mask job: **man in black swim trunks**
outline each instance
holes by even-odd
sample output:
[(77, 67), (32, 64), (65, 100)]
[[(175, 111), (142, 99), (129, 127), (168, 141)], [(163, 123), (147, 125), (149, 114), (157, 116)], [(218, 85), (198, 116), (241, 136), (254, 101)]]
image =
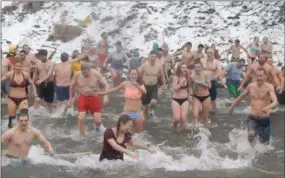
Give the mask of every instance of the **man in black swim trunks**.
[(145, 85), (147, 92), (147, 94), (143, 95), (142, 99), (142, 103), (144, 107), (143, 112), (145, 120), (147, 117), (148, 119), (148, 112), (149, 106), (150, 104), (151, 114), (154, 115), (154, 110), (157, 102), (158, 96), (158, 80), (160, 76), (161, 76), (163, 87), (162, 85), (162, 90), (163, 90), (162, 94), (165, 95), (167, 90), (165, 77), (163, 69), (163, 67), (157, 62), (156, 57), (156, 53), (155, 51), (151, 51), (149, 60), (143, 65), (138, 69), (139, 71), (140, 76), (142, 79)]
[(266, 78), (265, 71), (262, 67), (256, 70), (256, 74), (257, 80), (254, 82), (248, 85), (247, 89), (237, 98), (231, 106), (229, 112), (232, 113), (233, 109), (246, 95), (250, 94), (251, 103), (250, 114), (247, 120), (248, 136), (248, 140), (252, 143), (256, 135), (258, 135), (259, 139), (262, 143), (266, 143), (269, 144), (271, 135), (271, 127), (270, 110), (277, 106), (277, 98), (272, 84), (265, 82)]

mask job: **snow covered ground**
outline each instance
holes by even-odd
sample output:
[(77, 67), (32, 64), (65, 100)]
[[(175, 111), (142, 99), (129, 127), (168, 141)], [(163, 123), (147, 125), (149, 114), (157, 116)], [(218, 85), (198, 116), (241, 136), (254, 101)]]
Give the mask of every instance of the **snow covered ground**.
[[(113, 47), (116, 40), (122, 40), (124, 45), (127, 50), (138, 48), (141, 55), (147, 55), (151, 48), (154, 41), (162, 45), (163, 33), (165, 34), (164, 41), (169, 44), (170, 49), (175, 51), (183, 45), (186, 41), (191, 41), (196, 50), (198, 43), (209, 44), (215, 43), (219, 50), (223, 51), (230, 46), (229, 40), (240, 39), (242, 45), (246, 46), (252, 41), (254, 36), (259, 36), (261, 41), (265, 35), (274, 43), (275, 60), (284, 61), (284, 25), (280, 23), (271, 26), (271, 23), (277, 21), (274, 18), (279, 10), (282, 2), (269, 2), (265, 3), (255, 2), (238, 2), (231, 4), (233, 2), (203, 2), (199, 1), (195, 2), (165, 2), (157, 1), (129, 2), (101, 1), (99, 2), (46, 2), (40, 10), (34, 13), (23, 13), (22, 5), (11, 14), (3, 14), (4, 21), (2, 23), (2, 50), (6, 52), (7, 48), (6, 40), (10, 41), (14, 44), (28, 44), (34, 49), (38, 49), (44, 46), (52, 46), (57, 47), (57, 52), (54, 60), (58, 60), (60, 53), (65, 52), (71, 53), (74, 49), (80, 49), (83, 39), (90, 38), (94, 41), (99, 41), (101, 32), (114, 32), (109, 38), (110, 46)], [(63, 23), (78, 26), (78, 20), (84, 20), (92, 11), (96, 16), (80, 36), (71, 41), (64, 43), (59, 41), (53, 42), (47, 41), (48, 36), (53, 32), (54, 25), (58, 23)], [(2, 1), (2, 8), (12, 3)]]

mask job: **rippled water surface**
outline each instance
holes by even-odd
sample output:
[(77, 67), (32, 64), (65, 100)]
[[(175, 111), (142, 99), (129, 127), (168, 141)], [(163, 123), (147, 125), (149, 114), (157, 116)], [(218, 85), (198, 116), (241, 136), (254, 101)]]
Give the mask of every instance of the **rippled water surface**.
[[(209, 178), (207, 177), (216, 178), (275, 178), (284, 177), (284, 108), (279, 107), (272, 113), (273, 127), (273, 140), (271, 146), (266, 146), (258, 143), (253, 149), (247, 141), (247, 134), (242, 125), (242, 121), (246, 119), (247, 109), (245, 101), (238, 106), (233, 115), (227, 115), (228, 99), (229, 97), (224, 90), (220, 88), (219, 97), (224, 99), (218, 99), (219, 111), (211, 116), (212, 122), (210, 130), (200, 127), (195, 129), (191, 124), (191, 116), (189, 116), (189, 130), (182, 133), (173, 132), (171, 126), (171, 117), (170, 98), (161, 98), (157, 107), (156, 114), (157, 118), (153, 118), (145, 122), (145, 131), (139, 137), (135, 138), (138, 142), (148, 144), (155, 151), (154, 155), (143, 150), (138, 150), (139, 156), (139, 160), (135, 163), (126, 158), (127, 162), (117, 161), (98, 161), (102, 146), (103, 136), (94, 132), (91, 117), (87, 118), (87, 133), (88, 139), (85, 141), (81, 141), (78, 136), (77, 121), (76, 116), (69, 115), (66, 117), (56, 118), (55, 115), (47, 117), (42, 116), (43, 113), (37, 113), (33, 112), (32, 123), (35, 127), (39, 128), (51, 142), (57, 155), (52, 158), (44, 154), (43, 150), (36, 141), (29, 154), (32, 164), (20, 167), (16, 169), (8, 166), (9, 160), (2, 156), (2, 176), (12, 178), (51, 178), (106, 177), (121, 177), (128, 178), (143, 177), (156, 178), (160, 177), (175, 178)], [(111, 127), (115, 125), (118, 114), (122, 111), (123, 105), (123, 100), (120, 94), (111, 96), (111, 103), (104, 107), (103, 122), (106, 127)], [(4, 130), (7, 124), (7, 114), (3, 108), (2, 130)]]

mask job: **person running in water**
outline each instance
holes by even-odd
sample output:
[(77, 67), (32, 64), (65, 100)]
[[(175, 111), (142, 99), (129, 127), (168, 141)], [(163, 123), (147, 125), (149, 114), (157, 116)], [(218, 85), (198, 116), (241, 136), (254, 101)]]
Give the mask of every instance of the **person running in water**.
[[(28, 154), (32, 145), (33, 141), (38, 140), (41, 144), (44, 149), (52, 156), (53, 156), (54, 152), (51, 144), (50, 143), (43, 135), (39, 130), (29, 125), (29, 117), (27, 113), (29, 111), (24, 111), (24, 108), (19, 114), (17, 118), (17, 122), (18, 120), (17, 126), (4, 132), (2, 135), (2, 144), (4, 144), (8, 146), (6, 155), (4, 155), (8, 158), (10, 158), (16, 163), (20, 161), (22, 165), (24, 162), (28, 158)], [(13, 162), (9, 163), (13, 165)]]
[(141, 106), (141, 99), (143, 94), (146, 94), (146, 90), (144, 84), (143, 86), (139, 80), (139, 74), (137, 69), (131, 69), (129, 73), (129, 80), (122, 83), (117, 87), (110, 89), (107, 91), (103, 92), (99, 92), (99, 94), (104, 95), (111, 93), (117, 92), (122, 89), (124, 89), (124, 93), (125, 103), (123, 114), (128, 115), (133, 121), (134, 127), (134, 131), (135, 133), (139, 133), (143, 131), (143, 123), (144, 119), (142, 114), (140, 110)]
[(183, 51), (182, 52), (181, 62), (187, 65), (187, 67), (190, 74), (193, 69), (194, 69), (193, 66), (194, 61), (193, 56), (194, 56), (192, 50), (191, 52), (192, 47), (192, 43), (191, 42), (187, 42), (185, 45), (185, 47)]
[(232, 62), (237, 62), (237, 61), (240, 57), (241, 52), (241, 48), (246, 54), (247, 52), (247, 51), (241, 44), (240, 46), (240, 41), (238, 38), (236, 41), (235, 39), (235, 44), (231, 46), (228, 50), (228, 55), (232, 54), (231, 61)]
[(27, 93), (26, 90), (27, 82), (29, 82), (32, 86), (34, 94), (34, 97), (37, 98), (36, 88), (33, 82), (28, 73), (24, 72), (23, 69), (23, 61), (17, 56), (16, 55), (14, 62), (14, 70), (10, 71), (3, 76), (2, 77), (1, 82), (6, 81), (4, 80), (9, 80), (9, 90), (7, 100), (7, 105), (9, 118), (8, 123), (8, 128), (12, 128), (13, 126), (13, 121), (16, 117), (16, 113), (17, 109), (29, 108), (28, 107)]
[(214, 112), (217, 108), (216, 104), (217, 92), (218, 85), (218, 81), (219, 79), (221, 83), (226, 89), (226, 85), (223, 82), (221, 78), (221, 66), (220, 61), (214, 58), (214, 50), (211, 48), (210, 47), (207, 51), (207, 57), (202, 59), (201, 60), (203, 70), (210, 72), (211, 80), (211, 88), (209, 89), (212, 106), (212, 110), (214, 110)]
[(133, 126), (133, 121), (131, 117), (127, 115), (121, 115), (118, 120), (117, 123), (116, 127), (106, 129), (104, 133), (103, 149), (99, 158), (99, 161), (103, 161), (104, 159), (111, 160), (124, 160), (124, 154), (128, 155), (129, 156), (134, 159), (137, 159), (137, 154), (134, 152), (130, 151), (126, 149), (128, 145), (132, 146), (138, 149), (143, 149), (147, 150), (152, 153), (152, 151), (150, 150), (145, 146), (139, 144), (134, 141), (130, 132)]
[(174, 67), (173, 58), (171, 54), (169, 54), (169, 48), (167, 44), (165, 43), (164, 43), (161, 48), (162, 48), (163, 52), (163, 55), (162, 55), (165, 61), (165, 65), (166, 75), (167, 73), (166, 77), (166, 81), (172, 80), (171, 79), (171, 78), (173, 74), (172, 70), (173, 70)]
[(183, 63), (180, 63), (177, 67), (172, 83), (173, 92), (172, 97), (172, 102), (171, 107), (172, 105), (173, 123), (173, 128), (176, 129), (179, 122), (181, 129), (186, 129), (187, 125), (187, 120), (189, 108), (189, 99), (191, 91), (190, 92), (189, 77), (187, 66), (187, 65)]
[(100, 65), (101, 69), (104, 64), (106, 59), (107, 59), (108, 55), (108, 40), (107, 42), (108, 34), (105, 32), (104, 31), (101, 35), (101, 38), (97, 45), (98, 54), (98, 58), (100, 62)]
[[(3, 57), (2, 60), (2, 64), (1, 68), (2, 68), (1, 72), (2, 76), (1, 74), (2, 77), (6, 75), (8, 72), (12, 70), (12, 65), (10, 61), (10, 60), (5, 57)], [(1, 96), (3, 99), (6, 98), (7, 95), (9, 91), (9, 84), (8, 80), (1, 82)]]
[(203, 71), (202, 64), (200, 61), (196, 61), (194, 67), (194, 71), (191, 75), (191, 92), (192, 90), (191, 96), (193, 96), (192, 108), (193, 118), (194, 124), (197, 125), (198, 123), (199, 114), (200, 108), (200, 104), (202, 104), (203, 116), (204, 121), (204, 125), (207, 126), (210, 121), (209, 118), (209, 114), (211, 106), (211, 102), (209, 90), (211, 86), (210, 76), (208, 72)]
[(254, 37), (254, 41), (248, 45), (246, 49), (248, 49), (248, 63), (249, 65), (253, 63), (254, 63), (254, 62), (261, 52), (259, 41), (259, 38), (258, 37)]
[(113, 82), (114, 86), (118, 86), (121, 82), (121, 78), (123, 73), (124, 65), (126, 63), (130, 60), (129, 59), (126, 54), (122, 49), (122, 45), (121, 41), (118, 41), (115, 43), (116, 47), (116, 51), (110, 54), (106, 60), (103, 66), (105, 69), (108, 63), (112, 64), (111, 65), (111, 69), (110, 70), (113, 78)]
[[(239, 96), (240, 95), (240, 91), (238, 89), (240, 85), (241, 78), (244, 74), (243, 69), (245, 62), (245, 60), (243, 59), (238, 59), (237, 62), (232, 62), (227, 65), (224, 75), (226, 76), (226, 83), (229, 93), (233, 98), (233, 100)], [(224, 78), (223, 76), (222, 78)]]
[(139, 72), (140, 76), (142, 79), (145, 86), (147, 92), (142, 98), (143, 110), (144, 118), (147, 119), (148, 117), (148, 113), (149, 107), (151, 110), (151, 115), (154, 115), (154, 110), (157, 103), (158, 95), (158, 80), (159, 76), (162, 76), (162, 81), (163, 85), (162, 90), (163, 90), (162, 94), (165, 96), (167, 88), (164, 74), (163, 69), (161, 65), (157, 64), (156, 57), (156, 52), (151, 50), (150, 55), (150, 56), (147, 62), (139, 68)]
[(37, 56), (40, 61), (36, 63), (35, 72), (33, 76), (33, 80), (37, 86), (38, 92), (39, 97), (44, 100), (46, 104), (46, 108), (49, 113), (51, 113), (52, 109), (52, 104), (54, 100), (54, 87), (55, 89), (54, 78), (53, 73), (55, 64), (50, 59), (49, 61), (47, 57), (48, 53), (47, 50), (41, 48), (38, 52)]
[(249, 142), (253, 143), (255, 137), (258, 135), (260, 142), (264, 143), (269, 144), (271, 136), (271, 131), (272, 129), (270, 115), (270, 110), (277, 106), (277, 99), (275, 94), (273, 85), (264, 81), (266, 81), (266, 71), (262, 68), (258, 68), (255, 72), (256, 77), (256, 81), (248, 85), (247, 89), (238, 97), (230, 107), (229, 113), (232, 113), (234, 108), (245, 96), (250, 95), (250, 112), (249, 116), (247, 120), (248, 138)]
[(66, 104), (69, 99), (69, 90), (71, 81), (72, 71), (72, 64), (82, 60), (82, 59), (86, 57), (86, 54), (80, 55), (76, 58), (71, 60), (69, 60), (69, 55), (66, 53), (62, 53), (60, 57), (61, 63), (56, 64), (54, 70), (55, 86), (55, 92), (57, 103), (57, 108), (61, 107), (63, 105), (61, 104)]
[(264, 55), (268, 58), (272, 58), (273, 48), (272, 44), (269, 42), (268, 37), (264, 37), (263, 39), (263, 43), (261, 45), (261, 53), (266, 54)]
[(203, 44), (199, 44), (198, 47), (197, 51), (194, 52), (193, 60), (196, 61), (200, 61), (200, 59), (205, 58), (205, 54), (203, 53), (204, 45)]
[(256, 81), (256, 77), (255, 72), (257, 69), (262, 68), (266, 71), (265, 72), (266, 79), (265, 79), (268, 83), (268, 79), (272, 79), (274, 86), (276, 86), (276, 91), (279, 91), (277, 92), (282, 93), (282, 89), (281, 87), (275, 71), (273, 67), (266, 63), (266, 57), (264, 54), (260, 54), (260, 55), (257, 62), (255, 63), (254, 63), (248, 67), (244, 80), (241, 83), (239, 90), (243, 89), (244, 85), (245, 84), (251, 79), (252, 82), (254, 82)]
[[(104, 129), (101, 125), (102, 102), (100, 96), (96, 95), (99, 91), (99, 83), (103, 86), (105, 91), (108, 87), (108, 84), (104, 78), (98, 70), (92, 69), (90, 64), (85, 62), (81, 66), (81, 72), (76, 73), (71, 83), (69, 94), (70, 97), (68, 107), (72, 105), (74, 93), (76, 89), (80, 93), (77, 100), (79, 128), (80, 136), (85, 136), (85, 122), (86, 114), (89, 110), (92, 114), (94, 119), (94, 126), (96, 129), (96, 131), (100, 131)], [(108, 97), (106, 94), (103, 99), (103, 104), (108, 103)]]

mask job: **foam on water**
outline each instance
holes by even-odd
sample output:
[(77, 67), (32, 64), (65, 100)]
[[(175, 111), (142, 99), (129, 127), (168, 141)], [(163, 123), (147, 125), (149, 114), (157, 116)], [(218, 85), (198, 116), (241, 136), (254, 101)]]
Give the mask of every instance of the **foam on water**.
[[(193, 137), (198, 140), (198, 144), (193, 148), (201, 154), (187, 153), (180, 147), (175, 147), (176, 152), (177, 151), (183, 152), (177, 159), (177, 155), (169, 154), (167, 150), (173, 150), (174, 148), (169, 147), (162, 144), (151, 147), (151, 149), (156, 152), (152, 154), (144, 150), (138, 150), (138, 158), (137, 162), (126, 156), (126, 162), (116, 161), (107, 161), (99, 162), (99, 154), (82, 153), (71, 153), (70, 155), (60, 156), (60, 155), (52, 157), (45, 155), (43, 149), (39, 146), (32, 146), (29, 153), (29, 158), (32, 160), (33, 164), (40, 164), (61, 165), (69, 167), (75, 167), (79, 169), (89, 168), (113, 171), (127, 167), (131, 164), (139, 164), (140, 168), (149, 170), (161, 168), (170, 171), (204, 170), (206, 171), (222, 169), (234, 169), (247, 167), (251, 167), (254, 158), (257, 153), (263, 153), (271, 151), (274, 147), (270, 146), (265, 146), (259, 143), (252, 148), (247, 141), (247, 136), (246, 131), (239, 129), (233, 129), (229, 134), (230, 142), (224, 144), (216, 143), (212, 143), (209, 139), (211, 135), (209, 130), (201, 127), (199, 133)], [(220, 153), (220, 147), (222, 147), (238, 154), (237, 158), (233, 158), (230, 154), (222, 155)], [(68, 157), (77, 159), (73, 162), (63, 159)], [(142, 139), (141, 135), (138, 141)], [(146, 139), (144, 142), (148, 142)]]

